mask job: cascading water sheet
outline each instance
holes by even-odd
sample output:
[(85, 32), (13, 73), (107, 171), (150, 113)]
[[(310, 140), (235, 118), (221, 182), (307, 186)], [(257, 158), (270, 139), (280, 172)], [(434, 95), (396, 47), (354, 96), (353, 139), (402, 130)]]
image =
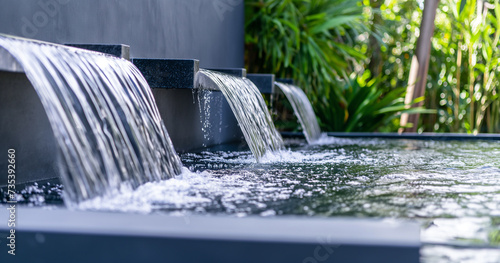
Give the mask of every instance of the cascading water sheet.
[(279, 82), (275, 82), (275, 85), (279, 87), (283, 92), (289, 101), (303, 129), (307, 142), (310, 144), (318, 140), (321, 136), (321, 131), (315, 114), (311, 104), (306, 95), (301, 89), (295, 86)]
[(137, 68), (128, 61), (99, 53), (47, 43), (39, 42), (0, 35), (0, 46), (12, 55), (22, 67), (37, 93), (44, 107), (56, 139), (60, 156), (60, 174), (64, 187), (67, 203), (78, 202), (117, 190), (125, 184), (134, 188), (146, 182), (170, 178), (182, 172), (182, 164), (175, 151), (157, 108), (149, 86)]
[[(248, 145), (258, 162), (267, 152), (276, 152), (283, 148), (283, 140), (273, 123), (264, 100), (257, 87), (249, 80), (245, 78), (240, 78), (225, 74), (208, 70), (200, 69), (196, 78), (196, 84), (198, 88), (216, 88), (207, 86), (214, 84), (221, 90), (228, 102), (238, 122)], [(214, 83), (208, 83), (209, 80)]]

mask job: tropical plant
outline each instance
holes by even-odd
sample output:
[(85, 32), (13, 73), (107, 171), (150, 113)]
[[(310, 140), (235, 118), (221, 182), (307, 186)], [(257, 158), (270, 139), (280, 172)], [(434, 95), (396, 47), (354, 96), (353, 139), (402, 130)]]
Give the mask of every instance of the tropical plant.
[[(273, 72), (279, 77), (289, 77), (295, 79), (298, 85), (304, 88), (317, 114), (323, 130), (330, 131), (373, 131), (388, 123), (403, 111), (414, 111), (425, 112), (420, 108), (413, 110), (407, 110), (403, 102), (405, 87), (404, 66), (399, 66), (396, 80), (377, 76), (370, 79), (370, 70), (363, 70), (367, 61), (366, 51), (374, 52), (378, 45), (374, 45), (374, 40), (382, 45), (378, 47), (383, 54), (373, 59), (369, 66), (380, 67), (372, 63), (381, 58), (385, 74), (392, 73), (396, 64), (402, 64), (400, 57), (409, 57), (414, 47), (408, 46), (403, 48), (388, 34), (386, 26), (404, 30), (397, 35), (417, 39), (414, 35), (405, 33), (408, 28), (398, 24), (404, 16), (391, 17), (395, 22), (381, 25), (380, 14), (385, 18), (389, 15), (369, 6), (375, 6), (368, 0), (360, 1), (338, 0), (246, 0), (246, 67), (251, 72)], [(397, 121), (387, 127), (379, 130), (394, 131), (398, 125)], [(396, 6), (392, 2), (389, 6), (381, 5), (381, 11)], [(287, 129), (293, 129), (288, 123)]]
[(436, 20), (436, 27), (430, 66), (427, 92), (428, 98), (426, 103), (428, 107), (438, 109), (438, 119), (424, 118), (422, 123), (426, 130), (475, 133), (482, 132), (500, 132), (500, 103), (498, 99), (499, 87), (499, 67), (500, 53), (498, 48), (500, 23), (500, 6), (497, 0), (492, 3), (470, 0), (443, 0), (439, 8)]
[[(377, 0), (381, 2), (379, 9), (380, 20), (377, 17), (377, 11), (368, 12), (369, 16), (366, 23), (371, 24), (372, 29), (377, 33), (370, 40), (369, 57), (370, 63), (368, 68), (372, 71), (376, 67), (372, 64), (381, 64), (379, 72), (372, 72), (374, 77), (380, 74), (386, 76), (381, 81), (379, 86), (387, 91), (399, 87), (408, 86), (408, 73), (410, 70), (412, 57), (416, 46), (420, 24), (422, 13), (421, 9), (416, 0)], [(373, 45), (374, 37), (378, 42), (379, 45)], [(365, 0), (366, 4), (373, 1)]]
[[(401, 87), (393, 89), (386, 93), (379, 86), (385, 78), (380, 76), (371, 79), (371, 73), (367, 70), (361, 75), (351, 74), (350, 78), (346, 81), (339, 81), (340, 95), (330, 89), (325, 90), (324, 96), (319, 105), (317, 113), (322, 125), (324, 127), (327, 119), (328, 127), (333, 131), (360, 132), (387, 131), (393, 131), (400, 127), (398, 119), (401, 113), (435, 113), (431, 110), (426, 110), (422, 107), (410, 108), (404, 103), (404, 96), (406, 91), (406, 87)], [(411, 103), (417, 103), (424, 98), (417, 98)]]
[(246, 62), (249, 72), (272, 72), (281, 77), (292, 77), (310, 93), (316, 87), (330, 83), (337, 77), (352, 72), (352, 65), (366, 58), (361, 51), (354, 48), (355, 38), (359, 33), (367, 31), (363, 23), (363, 8), (359, 1), (337, 0), (246, 0), (246, 6)]

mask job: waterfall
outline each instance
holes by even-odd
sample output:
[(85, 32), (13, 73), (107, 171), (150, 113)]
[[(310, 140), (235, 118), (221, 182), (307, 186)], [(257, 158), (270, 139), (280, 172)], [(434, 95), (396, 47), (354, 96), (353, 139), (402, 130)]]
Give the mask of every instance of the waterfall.
[(196, 77), (196, 88), (216, 89), (221, 91), (227, 100), (239, 124), (248, 145), (258, 162), (268, 151), (275, 152), (283, 148), (283, 141), (280, 134), (277, 131), (271, 118), (264, 100), (258, 89), (250, 80), (208, 70), (200, 69)]
[(59, 152), (46, 154), (60, 154), (59, 166), (61, 179), (64, 185), (65, 201), (76, 202), (102, 195), (118, 189), (125, 184), (129, 186), (136, 187), (146, 182), (160, 180), (172, 177), (181, 172), (182, 164), (174, 149), (157, 108), (149, 86), (137, 68), (126, 60), (94, 52), (47, 43), (28, 40), (0, 35), (0, 47), (8, 51), (21, 65), (37, 93), (46, 112), (56, 140)]
[(321, 131), (318, 122), (311, 104), (306, 95), (301, 89), (293, 85), (285, 84), (286, 83), (275, 82), (276, 86), (278, 86), (282, 91), (291, 104), (295, 114), (297, 117), (303, 129), (306, 139), (309, 144), (317, 140), (321, 137)]

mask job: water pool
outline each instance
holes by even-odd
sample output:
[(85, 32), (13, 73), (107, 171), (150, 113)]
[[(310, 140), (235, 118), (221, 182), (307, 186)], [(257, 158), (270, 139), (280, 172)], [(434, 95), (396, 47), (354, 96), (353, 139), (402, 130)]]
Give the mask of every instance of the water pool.
[[(292, 151), (284, 153), (282, 157), (270, 156), (264, 164), (252, 164), (250, 153), (207, 152), (199, 154), (187, 154), (183, 156), (184, 164), (190, 167), (190, 171), (205, 171), (207, 178), (186, 192), (204, 199), (206, 203), (202, 206), (191, 204), (182, 208), (199, 213), (228, 213), (237, 215), (258, 214), (264, 216), (286, 215), (370, 217), (399, 218), (420, 221), (422, 228), (422, 241), (425, 245), (421, 250), (422, 262), (500, 262), (500, 143), (495, 141), (434, 141), (363, 139), (330, 139), (326, 144), (309, 146), (300, 141), (287, 141)], [(162, 209), (174, 211), (171, 207)]]
[(304, 140), (286, 140), (287, 150), (278, 155), (267, 155), (261, 163), (257, 163), (249, 150), (216, 151), (182, 154), (181, 158), (185, 167), (182, 175), (174, 179), (146, 184), (135, 190), (124, 189), (115, 195), (91, 200), (80, 204), (79, 209), (104, 210), (151, 213), (168, 213), (173, 215), (198, 214), (227, 214), (239, 217), (252, 215), (269, 216), (292, 215), (296, 216), (329, 217), (395, 218), (405, 220), (418, 221), (421, 225), (421, 238), (424, 245), (421, 250), (422, 262), (499, 262), (500, 256), (500, 141), (429, 141), (413, 140), (325, 138), (320, 144), (307, 145)]

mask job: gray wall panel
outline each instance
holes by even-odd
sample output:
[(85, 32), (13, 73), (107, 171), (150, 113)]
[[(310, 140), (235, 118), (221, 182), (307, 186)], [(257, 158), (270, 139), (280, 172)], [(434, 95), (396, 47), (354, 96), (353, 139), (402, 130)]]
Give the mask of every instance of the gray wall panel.
[(199, 58), (201, 67), (243, 67), (244, 37), (244, 8), (242, 0), (111, 0), (104, 1), (95, 0), (0, 0), (0, 32), (29, 38), (58, 43), (95, 43), (126, 44), (131, 46), (131, 57), (142, 58)]

